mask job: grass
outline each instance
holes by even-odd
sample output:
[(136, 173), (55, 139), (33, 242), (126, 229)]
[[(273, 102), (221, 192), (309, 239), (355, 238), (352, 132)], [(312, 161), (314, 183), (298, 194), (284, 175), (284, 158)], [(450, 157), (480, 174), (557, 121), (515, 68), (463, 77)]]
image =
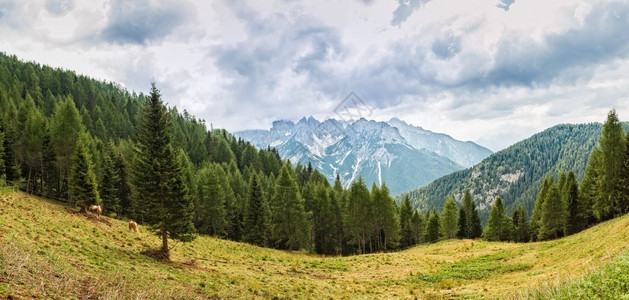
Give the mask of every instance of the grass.
[(629, 248), (629, 215), (610, 221), (573, 236), (554, 241), (526, 244), (488, 242), (477, 240), (451, 240), (429, 245), (423, 245), (399, 252), (347, 257), (326, 257), (297, 252), (285, 252), (202, 236), (191, 243), (178, 243), (172, 251), (172, 261), (167, 263), (157, 261), (140, 253), (146, 249), (159, 247), (160, 241), (141, 226), (139, 235), (127, 231), (127, 222), (104, 217), (100, 219), (82, 214), (61, 204), (19, 193), (4, 191), (0, 193), (0, 298), (34, 298), (73, 299), (95, 298), (108, 299), (153, 299), (158, 298), (181, 299), (216, 298), (234, 299), (279, 298), (301, 299), (306, 298), (330, 299), (369, 298), (445, 299), (454, 298), (550, 298), (573, 299), (597, 294), (601, 288), (617, 298), (627, 297), (627, 252)]

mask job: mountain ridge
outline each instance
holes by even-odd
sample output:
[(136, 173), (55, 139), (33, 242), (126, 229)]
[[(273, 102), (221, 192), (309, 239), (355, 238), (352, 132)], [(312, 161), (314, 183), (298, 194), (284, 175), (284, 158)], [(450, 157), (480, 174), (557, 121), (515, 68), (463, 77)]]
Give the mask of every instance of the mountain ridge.
[[(247, 130), (233, 133), (234, 135), (250, 142), (259, 148), (275, 147), (281, 156), (297, 163), (305, 164), (310, 163), (332, 182), (338, 172), (342, 182), (346, 186), (361, 175), (368, 185), (374, 183), (380, 185), (385, 181), (393, 195), (398, 194), (429, 183), (439, 177), (464, 168), (465, 166), (455, 161), (479, 160), (492, 151), (473, 143), (473, 148), (480, 149), (475, 156), (464, 158), (457, 153), (466, 152), (457, 150), (462, 145), (471, 145), (467, 142), (460, 142), (445, 134), (436, 133), (406, 124), (403, 130), (387, 122), (368, 120), (362, 118), (350, 123), (331, 118), (320, 122), (311, 116), (302, 118), (297, 122), (282, 120), (274, 121), (270, 130)], [(425, 135), (429, 138), (421, 140), (424, 145), (419, 142), (409, 143), (408, 137), (414, 137), (413, 141), (420, 140), (417, 135)], [(428, 145), (428, 141), (439, 141), (438, 145)], [(399, 127), (404, 122), (398, 119)], [(447, 154), (454, 154), (452, 160)]]

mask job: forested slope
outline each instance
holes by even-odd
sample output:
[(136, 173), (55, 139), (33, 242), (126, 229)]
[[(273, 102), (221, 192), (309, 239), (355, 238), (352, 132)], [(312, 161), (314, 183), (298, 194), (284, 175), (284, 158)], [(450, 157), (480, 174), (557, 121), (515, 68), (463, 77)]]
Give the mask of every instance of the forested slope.
[(533, 209), (537, 193), (544, 178), (548, 176), (557, 176), (563, 171), (574, 170), (576, 177), (580, 180), (584, 175), (589, 155), (600, 137), (602, 125), (598, 123), (590, 124), (564, 124), (555, 126), (513, 145), (506, 149), (493, 154), (474, 167), (448, 175), (436, 180), (427, 186), (407, 193), (414, 205), (422, 209), (441, 208), (447, 196), (452, 195), (460, 202), (463, 196), (465, 189), (469, 189), (481, 214), (481, 218), (485, 219), (493, 202), (498, 196), (503, 199), (509, 213), (519, 204), (523, 205), (530, 216)]

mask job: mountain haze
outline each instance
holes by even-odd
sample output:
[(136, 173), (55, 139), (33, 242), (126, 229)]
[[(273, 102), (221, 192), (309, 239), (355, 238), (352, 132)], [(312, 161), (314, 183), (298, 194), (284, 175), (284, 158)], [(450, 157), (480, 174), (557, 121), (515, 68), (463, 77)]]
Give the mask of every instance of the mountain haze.
[(234, 134), (260, 148), (275, 147), (282, 157), (290, 159), (294, 163), (300, 162), (305, 165), (309, 162), (330, 180), (334, 179), (337, 173), (346, 186), (361, 175), (368, 185), (374, 183), (380, 184), (384, 181), (389, 187), (392, 194), (398, 194), (426, 184), (439, 177), (461, 169), (466, 165), (480, 161), (492, 152), (471, 142), (460, 142), (446, 135), (431, 132), (418, 127), (411, 126), (396, 118), (387, 123), (360, 119), (350, 124), (333, 119), (328, 119), (322, 122), (311, 117), (303, 118), (295, 123), (291, 121), (275, 121), (270, 130), (251, 130), (238, 132)]

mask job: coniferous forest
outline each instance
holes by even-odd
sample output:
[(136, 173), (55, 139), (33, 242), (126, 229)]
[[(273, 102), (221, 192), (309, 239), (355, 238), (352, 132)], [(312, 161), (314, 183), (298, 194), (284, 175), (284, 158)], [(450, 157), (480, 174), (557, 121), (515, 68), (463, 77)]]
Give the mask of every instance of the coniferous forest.
[(467, 189), (461, 203), (448, 196), (441, 212), (416, 210), (407, 196), (398, 206), (391, 196), (386, 184), (369, 188), (361, 178), (344, 188), (338, 178), (332, 183), (310, 165), (293, 165), (271, 148), (259, 149), (223, 130), (208, 130), (204, 122), (174, 107), (166, 107), (157, 86), (151, 85), (148, 94), (129, 92), (114, 83), (101, 82), (69, 71), (18, 60), (15, 56), (0, 55), (0, 184), (17, 185), (26, 192), (61, 200), (86, 210), (91, 205), (101, 205), (106, 215), (149, 225), (163, 241), (160, 255), (169, 256), (168, 238), (190, 242), (197, 233), (279, 249), (314, 252), (327, 255), (358, 254), (399, 249), (447, 238), (484, 238), (488, 240), (525, 242), (557, 238), (578, 232), (596, 223), (627, 213), (629, 209), (629, 141), (614, 110), (607, 116), (598, 145), (590, 155), (583, 180), (579, 183), (571, 170), (544, 180), (531, 215), (522, 207), (516, 208), (511, 216), (506, 215), (504, 202), (499, 198), (494, 201), (484, 229), (471, 193)]

